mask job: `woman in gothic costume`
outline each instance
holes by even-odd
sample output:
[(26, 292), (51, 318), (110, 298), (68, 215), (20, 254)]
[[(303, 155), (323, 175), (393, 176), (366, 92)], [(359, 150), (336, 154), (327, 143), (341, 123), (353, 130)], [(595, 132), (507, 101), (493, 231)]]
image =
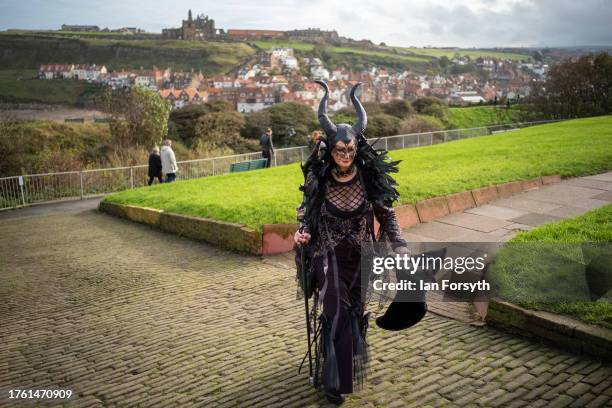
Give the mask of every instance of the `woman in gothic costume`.
[[(362, 244), (380, 240), (387, 242), (396, 253), (407, 253), (406, 243), (401, 237), (401, 233), (392, 204), (399, 196), (390, 173), (397, 172), (397, 162), (390, 161), (386, 151), (375, 150), (363, 136), (367, 123), (366, 113), (355, 93), (361, 82), (351, 88), (350, 97), (357, 114), (357, 124), (333, 124), (326, 112), (329, 89), (324, 81), (315, 81), (326, 90), (318, 108), (318, 118), (325, 134), (302, 167), (306, 182), (301, 188), (305, 197), (298, 210), (299, 230), (295, 233), (297, 278), (306, 301), (312, 296), (315, 302), (311, 310), (306, 302), (308, 332), (312, 333), (315, 355), (314, 386), (323, 385), (327, 399), (332, 403), (341, 404), (344, 400), (343, 394), (351, 393), (363, 383), (368, 362), (366, 337), (369, 313), (365, 312), (365, 296), (361, 273)], [(376, 237), (374, 231), (374, 217), (380, 226)], [(322, 313), (317, 320), (317, 307), (322, 307)], [(311, 321), (315, 328), (311, 329)]]

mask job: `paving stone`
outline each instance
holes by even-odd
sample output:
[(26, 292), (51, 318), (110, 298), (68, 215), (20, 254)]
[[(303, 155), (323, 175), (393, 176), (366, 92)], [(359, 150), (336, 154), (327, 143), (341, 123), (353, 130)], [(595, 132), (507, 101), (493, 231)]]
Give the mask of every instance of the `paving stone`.
[(429, 222), (420, 224), (408, 230), (408, 232), (415, 234), (440, 240), (449, 240), (453, 237), (457, 236), (464, 232), (464, 229), (458, 226), (432, 221), (434, 222)]
[(534, 400), (547, 393), (553, 388), (549, 386), (544, 384), (533, 389), (525, 395), (523, 397), (524, 399), (529, 401)]
[(577, 198), (567, 202), (568, 205), (581, 208), (585, 210), (585, 211), (594, 209), (602, 207), (609, 204), (609, 201), (605, 200), (590, 198)]
[(592, 386), (588, 384), (582, 383), (578, 383), (572, 387), (565, 392), (570, 396), (574, 397), (578, 397), (582, 395), (588, 391), (592, 389)]
[(612, 172), (606, 172), (608, 173), (604, 173), (590, 176), (584, 177), (586, 179), (599, 180), (604, 181), (610, 183), (612, 182)]
[(593, 196), (590, 198), (600, 200), (611, 202), (612, 202), (612, 191), (607, 191)]
[(603, 191), (612, 191), (612, 182), (606, 182), (604, 181), (585, 178), (576, 178), (572, 179), (568, 179), (566, 182), (569, 184), (594, 189), (599, 189)]
[(573, 398), (570, 397), (566, 395), (560, 395), (556, 397), (556, 398), (549, 402), (548, 407), (555, 408), (562, 408), (568, 406), (573, 402)]
[(464, 212), (473, 214), (485, 216), (502, 220), (507, 220), (518, 217), (524, 215), (528, 213), (527, 211), (519, 210), (514, 209), (506, 207), (489, 204), (486, 204), (479, 207), (469, 209)]
[(593, 394), (589, 393), (582, 395), (570, 404), (570, 407), (582, 408), (583, 407), (589, 402), (596, 398), (597, 397)]
[(606, 367), (601, 367), (594, 371), (584, 378), (581, 380), (584, 382), (592, 385), (596, 385), (608, 378), (610, 377), (610, 373), (608, 368)]
[(465, 212), (463, 213), (453, 214), (439, 219), (436, 221), (443, 223), (454, 225), (482, 232), (490, 232), (510, 224), (510, 222), (491, 217), (485, 216)]
[(611, 400), (611, 398), (607, 396), (603, 395), (600, 395), (585, 405), (585, 408), (594, 408), (605, 407), (609, 406), (608, 404)]
[(511, 197), (497, 200), (493, 204), (497, 206), (505, 207), (517, 210), (533, 213), (546, 213), (562, 206), (559, 204), (551, 203), (530, 199), (526, 197), (526, 193), (522, 193)]
[(563, 205), (557, 208), (547, 212), (547, 215), (564, 218), (568, 218), (575, 217), (581, 215), (585, 212), (584, 208)]
[(516, 223), (524, 224), (534, 226), (538, 226), (547, 223), (557, 221), (561, 218), (549, 215), (533, 213), (530, 213), (525, 215), (514, 218), (508, 221)]
[[(252, 257), (231, 253), (91, 211), (60, 213), (2, 219), (0, 226), (0, 275), (3, 280), (0, 292), (0, 382), (34, 387), (49, 384), (73, 389), (81, 393), (70, 406), (216, 406), (220, 407), (255, 406), (317, 407), (326, 404), (324, 395), (310, 387), (306, 373), (297, 374), (297, 366), (304, 353), (303, 302), (296, 300), (292, 256)], [(407, 406), (516, 406), (520, 401), (531, 407), (566, 403), (568, 397), (592, 406), (606, 406), (610, 400), (608, 379), (612, 377), (612, 367), (586, 356), (574, 355), (487, 327), (479, 328), (429, 313), (420, 323), (409, 330), (395, 333), (385, 332), (372, 325), (368, 335), (372, 356), (369, 382), (346, 401), (346, 407)], [(462, 228), (434, 222), (442, 239), (461, 235)]]

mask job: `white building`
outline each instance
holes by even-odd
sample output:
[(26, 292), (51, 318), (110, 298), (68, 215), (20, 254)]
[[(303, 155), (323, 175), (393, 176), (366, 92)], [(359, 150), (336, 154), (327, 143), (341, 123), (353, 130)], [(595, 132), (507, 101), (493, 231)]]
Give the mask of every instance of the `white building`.
[(330, 72), (326, 69), (321, 66), (314, 66), (316, 67), (311, 67), (311, 73), (314, 78), (318, 79), (322, 79), (329, 80), (330, 76)]

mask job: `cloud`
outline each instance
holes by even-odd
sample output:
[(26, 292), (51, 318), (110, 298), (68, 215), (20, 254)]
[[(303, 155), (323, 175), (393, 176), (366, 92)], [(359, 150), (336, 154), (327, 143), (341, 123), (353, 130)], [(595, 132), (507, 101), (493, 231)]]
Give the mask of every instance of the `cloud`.
[(204, 4), (195, 0), (174, 0), (170, 9), (164, 0), (137, 1), (133, 0), (107, 0), (103, 2), (85, 2), (74, 0), (59, 0), (51, 2), (43, 0), (3, 0), (3, 12), (0, 16), (0, 29), (15, 28), (58, 28), (63, 24), (93, 24), (103, 27), (135, 26), (157, 32), (166, 27), (178, 27), (190, 8), (194, 14), (205, 13), (214, 19), (219, 28), (256, 28), (285, 30), (297, 28), (317, 27), (328, 30), (335, 29), (339, 34), (357, 39), (367, 38), (377, 42), (403, 46), (418, 45), (477, 47), (514, 46), (612, 45), (612, 31), (608, 28), (612, 17), (612, 9), (606, 0), (463, 0), (459, 1), (437, 0), (378, 0), (374, 2), (362, 0), (316, 0), (308, 2), (297, 0), (260, 0), (256, 3), (243, 0), (230, 0)]

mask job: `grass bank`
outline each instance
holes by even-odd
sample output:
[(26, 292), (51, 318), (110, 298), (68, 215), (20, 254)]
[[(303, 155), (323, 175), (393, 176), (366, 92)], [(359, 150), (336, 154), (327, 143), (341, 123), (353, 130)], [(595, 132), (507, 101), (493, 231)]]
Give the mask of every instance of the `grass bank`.
[(588, 245), (583, 248), (583, 243), (607, 244), (608, 260), (612, 243), (612, 205), (608, 205), (577, 217), (545, 225), (531, 231), (522, 233), (515, 237), (505, 249), (500, 252), (496, 258), (496, 265), (492, 272), (492, 278), (499, 288), (499, 297), (529, 309), (542, 310), (574, 317), (583, 321), (612, 329), (612, 289), (596, 301), (590, 301), (588, 281), (595, 280), (597, 289), (607, 288), (601, 274), (591, 275), (584, 266), (590, 264), (595, 254), (602, 254), (602, 247)]
[[(402, 203), (413, 203), (428, 198), (499, 183), (528, 179), (543, 175), (556, 174), (575, 176), (598, 173), (612, 169), (612, 115), (530, 127), (515, 131), (426, 147), (400, 150), (391, 152), (392, 159), (402, 160), (397, 178)], [(224, 175), (125, 191), (107, 196), (108, 201), (156, 208), (168, 211), (241, 223), (256, 228), (268, 223), (290, 223), (295, 221), (295, 208), (302, 199), (298, 187), (303, 180), (298, 163), (270, 169)]]
[(515, 123), (520, 121), (520, 117), (521, 111), (514, 108), (507, 109), (504, 107), (496, 108), (492, 106), (477, 106), (473, 107), (450, 108), (448, 117), (446, 118), (447, 128), (452, 129), (470, 128), (475, 127), (480, 127), (497, 124), (502, 124)]

